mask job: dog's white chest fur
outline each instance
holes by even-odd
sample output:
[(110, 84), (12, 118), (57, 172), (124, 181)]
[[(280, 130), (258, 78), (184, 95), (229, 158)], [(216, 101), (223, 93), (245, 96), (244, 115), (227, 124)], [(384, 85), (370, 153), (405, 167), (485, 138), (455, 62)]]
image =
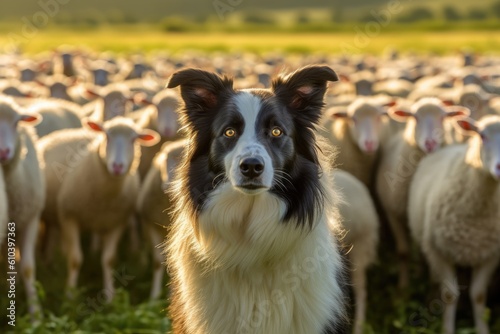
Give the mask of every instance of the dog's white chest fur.
[(253, 196), (242, 194), (228, 185), (224, 185), (214, 192), (208, 200), (196, 223), (180, 216), (184, 220), (173, 233), (171, 248), (174, 261), (178, 270), (178, 287), (185, 308), (187, 332), (195, 334), (243, 334), (247, 333), (292, 334), (321, 334), (330, 320), (337, 318), (341, 312), (341, 292), (337, 281), (341, 263), (334, 238), (329, 229), (326, 211), (319, 216), (314, 229), (310, 231), (296, 227), (295, 222), (280, 222), (287, 208), (283, 201), (268, 192)]

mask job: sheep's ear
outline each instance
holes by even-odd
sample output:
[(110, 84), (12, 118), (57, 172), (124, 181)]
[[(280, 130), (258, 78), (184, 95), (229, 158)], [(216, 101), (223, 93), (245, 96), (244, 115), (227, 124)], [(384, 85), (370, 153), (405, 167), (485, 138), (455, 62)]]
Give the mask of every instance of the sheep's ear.
[(91, 120), (85, 120), (82, 122), (87, 129), (98, 132), (103, 132), (105, 131), (101, 124), (98, 123)]
[(321, 110), (324, 105), (324, 95), (326, 91), (328, 81), (339, 81), (338, 76), (332, 69), (326, 66), (307, 66), (292, 73), (286, 76), (281, 76), (274, 80), (272, 84), (272, 89), (279, 100), (285, 104), (291, 112), (299, 112), (296, 114), (304, 117), (311, 122), (317, 122), (321, 114)]
[(467, 117), (467, 118), (460, 119), (456, 120), (456, 123), (458, 130), (465, 134), (470, 135), (475, 133), (479, 133), (479, 129), (476, 122), (472, 119)]
[(152, 103), (147, 99), (147, 95), (145, 93), (141, 92), (134, 94), (130, 97), (127, 100), (135, 104), (140, 104), (151, 105)]
[(391, 100), (393, 101), (390, 101), (382, 105), (384, 107), (394, 107), (397, 103), (397, 101), (395, 100)]
[(389, 116), (393, 119), (399, 122), (405, 122), (409, 119), (414, 117), (414, 114), (408, 111), (399, 109), (390, 109), (389, 112)]
[(96, 91), (92, 89), (89, 88), (85, 90), (86, 95), (87, 95), (92, 98), (100, 98), (103, 96)]
[(330, 107), (326, 112), (329, 118), (335, 119), (342, 118), (347, 118), (349, 117), (347, 112), (344, 107)]
[(454, 101), (450, 100), (441, 100), (444, 105), (447, 106), (451, 106), (455, 105)]
[(224, 96), (233, 91), (233, 80), (226, 77), (221, 77), (214, 73), (192, 68), (175, 72), (170, 78), (166, 88), (174, 88), (180, 85), (181, 95), (186, 105), (188, 112), (207, 112), (213, 110), (220, 102)]
[(338, 78), (339, 78), (341, 82), (347, 82), (345, 83), (351, 82), (350, 78), (348, 78), (350, 77), (344, 74), (339, 74)]
[(40, 123), (43, 119), (42, 115), (41, 115), (37, 113), (32, 113), (28, 114), (21, 114), (20, 117), (20, 121), (24, 122), (22, 123), (27, 123), (32, 126), (34, 126)]
[(148, 129), (144, 129), (138, 135), (137, 139), (139, 143), (143, 146), (152, 146), (156, 144), (160, 141), (160, 135), (156, 132), (152, 130)]
[(452, 106), (446, 107), (446, 113), (447, 111), (446, 117), (466, 117), (470, 116), (471, 113), (469, 108), (462, 106), (457, 106), (456, 105)]

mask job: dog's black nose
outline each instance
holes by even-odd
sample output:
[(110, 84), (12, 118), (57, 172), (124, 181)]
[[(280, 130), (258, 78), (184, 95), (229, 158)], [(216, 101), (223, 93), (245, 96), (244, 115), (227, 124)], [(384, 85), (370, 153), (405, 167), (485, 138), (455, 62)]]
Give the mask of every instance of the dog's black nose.
[(240, 170), (241, 172), (245, 177), (254, 178), (260, 175), (261, 175), (264, 170), (264, 163), (262, 159), (257, 157), (251, 157), (249, 158), (245, 158), (240, 161)]

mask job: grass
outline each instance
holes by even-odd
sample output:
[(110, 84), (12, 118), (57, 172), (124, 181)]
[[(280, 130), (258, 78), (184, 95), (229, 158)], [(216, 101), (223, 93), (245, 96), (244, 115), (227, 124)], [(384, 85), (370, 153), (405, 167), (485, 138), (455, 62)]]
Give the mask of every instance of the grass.
[[(151, 278), (151, 268), (148, 262), (148, 245), (144, 243), (141, 252), (132, 254), (127, 246), (128, 239), (126, 235), (121, 242), (119, 259), (115, 267), (123, 278), (114, 280), (119, 292), (111, 304), (102, 303), (102, 276), (98, 255), (85, 251), (86, 256), (81, 272), (78, 289), (71, 300), (67, 299), (63, 288), (66, 276), (65, 261), (61, 254), (51, 263), (47, 265), (38, 258), (39, 293), (42, 299), (44, 314), (43, 320), (33, 325), (26, 313), (25, 298), (21, 282), (17, 283), (17, 323), (15, 328), (8, 327), (4, 321), (0, 322), (0, 333), (47, 334), (154, 334), (167, 333), (170, 329), (170, 322), (166, 316), (168, 290), (164, 289), (161, 300), (154, 302), (148, 301)], [(379, 263), (370, 269), (369, 274), (367, 325), (364, 334), (434, 334), (440, 332), (443, 303), (435, 286), (430, 284), (426, 267), (416, 253), (412, 262), (410, 291), (403, 295), (396, 289), (397, 271), (397, 257), (392, 250), (393, 245), (388, 230), (382, 230)], [(472, 313), (467, 290), (463, 288), (457, 315), (458, 334), (473, 334)], [(493, 316), (500, 314), (500, 289), (493, 283), (498, 281), (498, 275), (492, 281), (492, 290), (489, 295), (491, 333), (500, 333), (500, 318)], [(470, 272), (459, 272), (459, 286), (468, 286)], [(0, 273), (0, 292), (7, 290), (6, 282)], [(6, 310), (7, 298), (0, 298), (0, 309)], [(89, 241), (84, 240), (84, 247)]]
[[(16, 328), (8, 327), (5, 320), (0, 322), (0, 333), (46, 334), (68, 334), (72, 333), (85, 334), (95, 333), (110, 334), (164, 334), (170, 330), (170, 322), (166, 316), (167, 302), (166, 298), (156, 301), (149, 301), (150, 285), (152, 273), (147, 252), (149, 244), (144, 241), (144, 251), (132, 255), (127, 246), (128, 238), (124, 237), (121, 243), (119, 257), (114, 274), (117, 293), (113, 301), (109, 304), (105, 302), (105, 294), (102, 288), (102, 272), (100, 266), (100, 255), (88, 252), (88, 238), (84, 238), (85, 259), (81, 270), (78, 289), (72, 292), (73, 299), (67, 298), (64, 287), (66, 274), (65, 258), (59, 253), (54, 260), (46, 265), (42, 258), (37, 258), (37, 269), (38, 289), (44, 312), (42, 320), (33, 324), (27, 313), (24, 291), (22, 281), (18, 281), (16, 285)], [(4, 277), (0, 273), (0, 292), (8, 291)], [(0, 302), (0, 308), (4, 311), (7, 307), (7, 298), (1, 297)], [(167, 296), (166, 287), (161, 295)]]
[[(364, 23), (346, 26), (337, 32), (275, 32), (271, 33), (261, 32), (256, 33), (240, 32), (207, 32), (173, 33), (163, 32), (143, 25), (119, 27), (83, 28), (79, 30), (69, 29), (54, 30), (49, 28), (38, 32), (31, 39), (17, 38), (24, 52), (33, 53), (55, 49), (62, 44), (69, 44), (102, 51), (106, 50), (118, 52), (147, 52), (157, 50), (164, 50), (179, 52), (191, 49), (207, 51), (222, 51), (226, 52), (247, 51), (262, 53), (277, 51), (297, 53), (370, 54), (380, 54), (388, 48), (395, 48), (402, 51), (410, 51), (426, 53), (433, 52), (441, 54), (453, 52), (466, 48), (478, 52), (500, 52), (500, 41), (497, 30), (489, 30), (475, 31), (471, 30), (449, 31), (410, 31), (384, 30), (367, 35)], [(0, 45), (8, 47), (13, 45), (10, 33), (20, 35), (21, 28), (15, 29), (0, 26), (0, 30), (4, 32), (0, 37)]]

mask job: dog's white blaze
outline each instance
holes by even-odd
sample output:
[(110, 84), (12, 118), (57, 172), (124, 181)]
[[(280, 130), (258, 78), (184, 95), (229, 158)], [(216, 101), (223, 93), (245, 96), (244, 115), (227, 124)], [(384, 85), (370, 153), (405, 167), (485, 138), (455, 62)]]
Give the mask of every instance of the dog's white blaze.
[(243, 91), (238, 94), (233, 98), (238, 110), (243, 117), (245, 124), (243, 132), (239, 137), (236, 145), (232, 151), (226, 155), (224, 161), (229, 180), (233, 186), (240, 185), (244, 181), (239, 168), (239, 164), (242, 157), (260, 156), (264, 161), (264, 171), (260, 177), (262, 185), (269, 189), (272, 185), (274, 172), (272, 165), (272, 161), (266, 149), (257, 139), (256, 124), (261, 106), (261, 99), (251, 93)]

